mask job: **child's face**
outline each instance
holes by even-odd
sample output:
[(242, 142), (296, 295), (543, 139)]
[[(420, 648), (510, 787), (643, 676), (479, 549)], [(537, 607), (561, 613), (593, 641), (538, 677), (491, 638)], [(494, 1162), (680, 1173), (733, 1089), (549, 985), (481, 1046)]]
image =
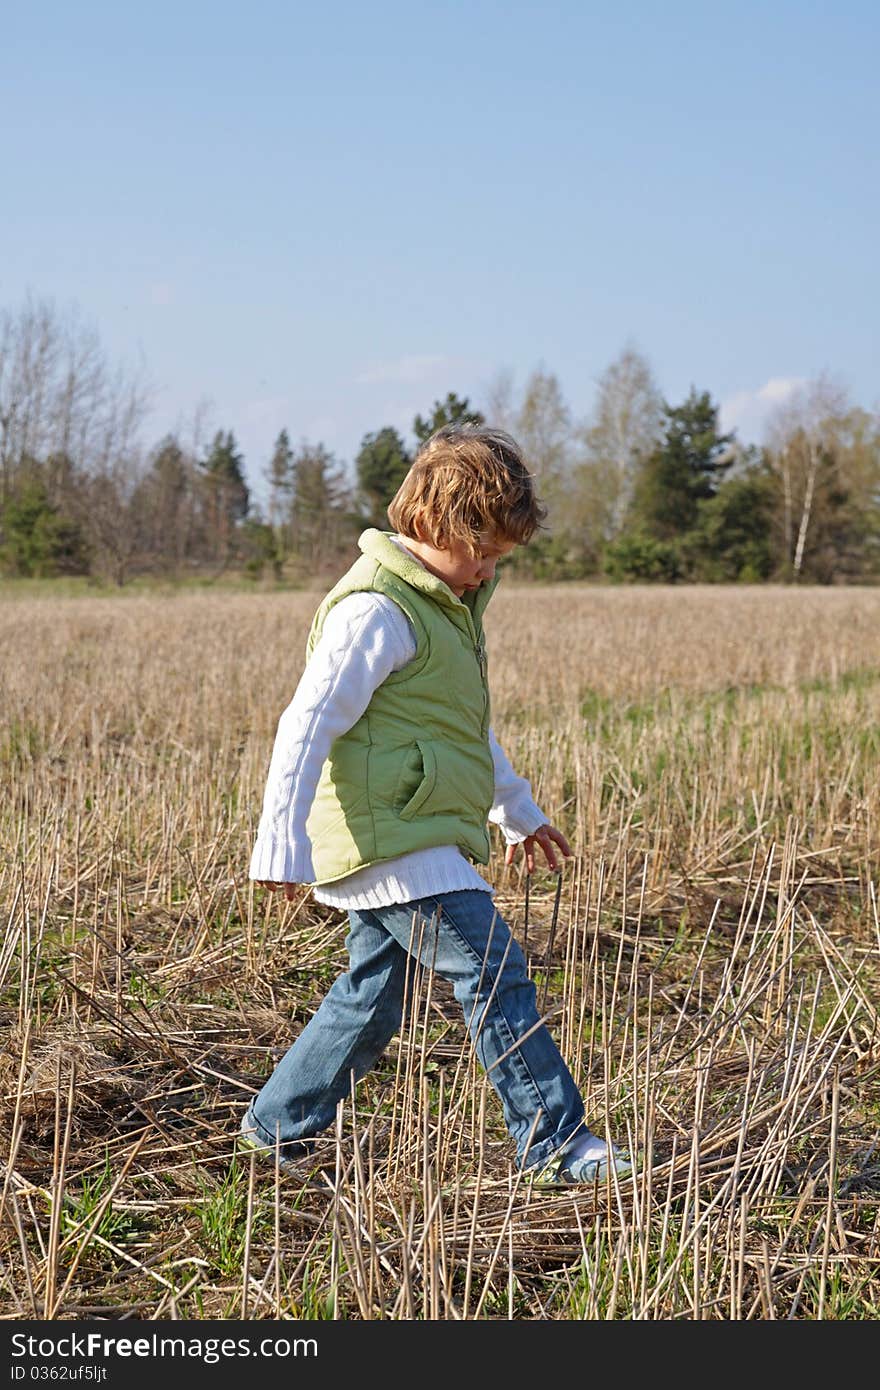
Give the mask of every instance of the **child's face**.
[(473, 556), (463, 547), (455, 543), (446, 549), (440, 549), (428, 542), (406, 539), (406, 545), (422, 562), (428, 571), (443, 581), (459, 599), (465, 592), (478, 589), (482, 583), (493, 580), (498, 561), (511, 553), (516, 548), (516, 542), (485, 533), (479, 537), (477, 554)]

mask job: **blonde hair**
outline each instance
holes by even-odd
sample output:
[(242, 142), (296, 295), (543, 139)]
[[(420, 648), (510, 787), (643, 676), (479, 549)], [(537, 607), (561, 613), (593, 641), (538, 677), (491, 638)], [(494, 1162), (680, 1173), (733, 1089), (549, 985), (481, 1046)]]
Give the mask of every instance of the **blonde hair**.
[(407, 474), (387, 509), (388, 520), (398, 533), (411, 539), (425, 541), (442, 550), (459, 543), (473, 556), (478, 552), (480, 534), (488, 532), (498, 539), (526, 543), (548, 515), (534, 493), (533, 478), (514, 439), (504, 431), (471, 424), (453, 424), (438, 429), (421, 446)]

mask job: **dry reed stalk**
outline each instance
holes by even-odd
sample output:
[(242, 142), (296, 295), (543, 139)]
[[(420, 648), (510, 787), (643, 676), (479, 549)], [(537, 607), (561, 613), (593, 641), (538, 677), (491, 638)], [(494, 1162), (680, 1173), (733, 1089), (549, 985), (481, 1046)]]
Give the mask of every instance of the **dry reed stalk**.
[(249, 1315), (248, 1304), (248, 1292), (250, 1281), (251, 1247), (251, 1240), (253, 1224), (254, 1202), (254, 1186), (256, 1159), (256, 1154), (252, 1151), (249, 1155), (247, 1197), (244, 1246), (242, 1266), (241, 1319), (246, 1321)]
[(832, 1216), (835, 1206), (837, 1179), (837, 1148), (839, 1117), (839, 1076), (836, 1068), (833, 1076), (832, 1105), (832, 1113), (827, 1185), (828, 1192), (824, 1223), (825, 1229), (822, 1252), (818, 1300), (817, 1320), (824, 1320), (828, 1267), (832, 1234)]
[(22, 1265), (27, 1292), (31, 1317), (36, 1320), (39, 1315), (32, 1271), (32, 1257), (25, 1236), (16, 1194), (13, 1186), (9, 1193), (9, 1197), (12, 1214), (22, 1258)]
[(64, 1182), (68, 1159), (73, 1115), (76, 1071), (75, 1060), (71, 1060), (63, 1140), (60, 1135), (60, 1122), (62, 1087), (62, 1057), (59, 1051), (57, 1065), (55, 1119), (53, 1133), (53, 1169), (51, 1189), (52, 1194), (44, 1295), (44, 1319), (51, 1320), (55, 1313), (55, 1295), (57, 1279), (57, 1265), (61, 1219), (64, 1202)]

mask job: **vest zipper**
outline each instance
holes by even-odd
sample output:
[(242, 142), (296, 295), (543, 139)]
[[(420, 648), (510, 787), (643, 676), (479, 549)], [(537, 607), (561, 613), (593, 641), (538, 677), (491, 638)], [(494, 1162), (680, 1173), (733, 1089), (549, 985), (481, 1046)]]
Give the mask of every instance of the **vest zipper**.
[(481, 722), (482, 733), (485, 737), (488, 732), (489, 697), (487, 679), (488, 674), (487, 667), (487, 653), (484, 641), (480, 638), (475, 641), (474, 650), (480, 669), (483, 700), (483, 712)]

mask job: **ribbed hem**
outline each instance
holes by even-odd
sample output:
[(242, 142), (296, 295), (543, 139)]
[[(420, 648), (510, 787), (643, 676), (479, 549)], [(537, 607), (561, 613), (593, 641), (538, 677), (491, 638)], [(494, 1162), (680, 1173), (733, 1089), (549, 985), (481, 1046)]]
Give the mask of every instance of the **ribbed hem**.
[(500, 827), (507, 845), (519, 843), (532, 834), (542, 825), (546, 823), (546, 816), (530, 797), (524, 797), (515, 804), (513, 810), (508, 806), (495, 812), (490, 812), (487, 820)]
[(286, 839), (274, 838), (269, 833), (259, 832), (250, 860), (249, 875), (250, 879), (279, 882), (311, 883), (314, 878), (310, 846), (294, 845)]
[(316, 901), (345, 910), (352, 908), (377, 908), (411, 901), (437, 893), (462, 890), (495, 891), (457, 850), (451, 846), (418, 851), (359, 870), (336, 883), (314, 887), (313, 894)]

